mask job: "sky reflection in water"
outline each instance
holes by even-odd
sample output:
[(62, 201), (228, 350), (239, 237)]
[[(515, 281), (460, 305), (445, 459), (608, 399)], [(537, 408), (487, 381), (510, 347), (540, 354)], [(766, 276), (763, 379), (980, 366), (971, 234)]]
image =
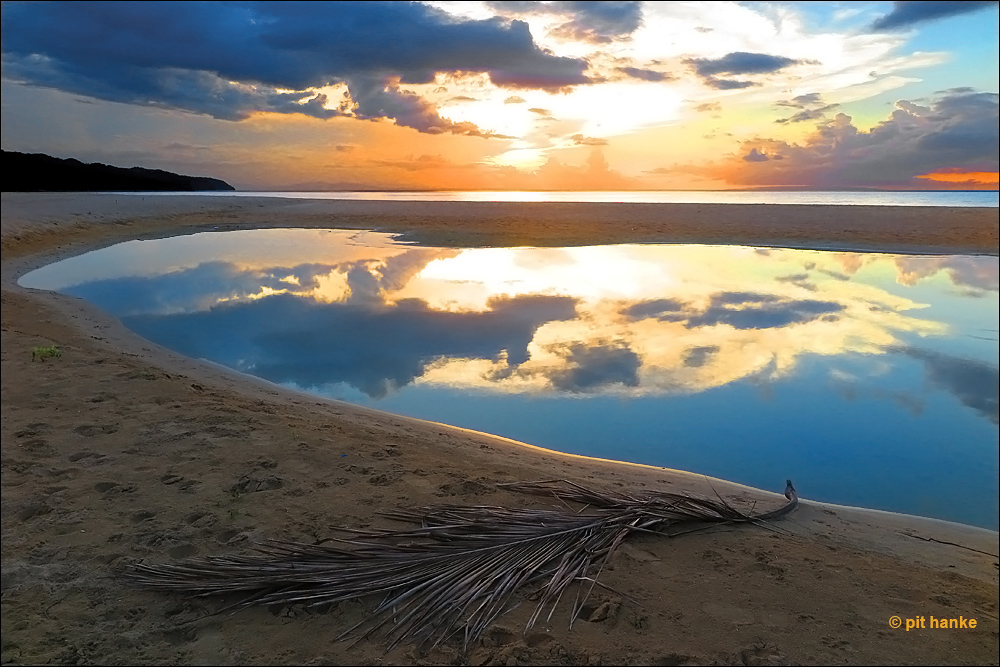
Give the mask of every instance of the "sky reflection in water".
[(495, 433), (557, 450), (683, 469), (777, 490), (791, 476), (808, 498), (944, 518), (996, 529), (998, 522), (998, 261), (996, 257), (906, 256), (713, 246), (628, 245), (572, 248), (454, 249), (403, 246), (380, 234), (321, 230), (255, 230), (129, 242), (46, 267), (24, 277), (20, 284), (74, 294), (109, 311), (146, 338), (190, 356), (208, 359), (282, 384), (378, 408)]

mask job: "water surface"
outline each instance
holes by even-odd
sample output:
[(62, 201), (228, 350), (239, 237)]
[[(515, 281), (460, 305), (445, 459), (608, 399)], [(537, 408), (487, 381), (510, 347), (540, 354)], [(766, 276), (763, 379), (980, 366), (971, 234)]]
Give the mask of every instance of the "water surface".
[(23, 277), (20, 284), (81, 296), (115, 315), (140, 335), (192, 357), (205, 358), (280, 384), (376, 408), (494, 433), (561, 451), (688, 470), (779, 491), (788, 477), (811, 499), (936, 517), (998, 529), (998, 261), (997, 257), (917, 256), (693, 245), (623, 245), (563, 248), (453, 249), (396, 245), (389, 236), (369, 232), (277, 229), (205, 233), (152, 241), (132, 241), (44, 267)]
[(131, 193), (114, 193), (125, 195), (188, 196), (192, 195), (230, 197), (252, 196), (297, 199), (361, 200), (368, 201), (509, 202), (663, 203), (817, 205), (926, 206), (961, 207), (988, 207), (997, 208), (1000, 204), (1000, 193), (995, 191), (684, 191), (468, 191), (274, 192), (221, 191), (217, 192)]

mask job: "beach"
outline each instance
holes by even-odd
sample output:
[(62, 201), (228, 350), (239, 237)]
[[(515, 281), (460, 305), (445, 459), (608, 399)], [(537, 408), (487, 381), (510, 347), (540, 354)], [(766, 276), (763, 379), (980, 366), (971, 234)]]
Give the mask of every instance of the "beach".
[[(121, 578), (120, 569), (135, 561), (162, 562), (193, 556), (245, 553), (265, 538), (311, 542), (335, 535), (333, 527), (393, 527), (379, 512), (436, 503), (545, 507), (549, 501), (506, 491), (497, 483), (551, 479), (634, 493), (650, 490), (719, 494), (738, 507), (766, 511), (781, 505), (784, 479), (763, 491), (671, 470), (568, 456), (484, 434), (369, 410), (292, 391), (165, 350), (129, 332), (119, 322), (77, 298), (18, 287), (18, 276), (52, 261), (126, 240), (217, 230), (280, 227), (369, 229), (397, 234), (406, 242), (458, 247), (587, 245), (613, 243), (727, 243), (757, 246), (933, 254), (998, 254), (997, 209), (760, 205), (379, 202), (238, 197), (4, 193), (2, 228), (2, 659), (4, 663), (363, 664), (996, 664), (998, 660), (998, 533), (944, 522), (809, 502), (806, 488), (801, 506), (774, 531), (755, 526), (726, 527), (673, 538), (636, 534), (615, 555), (593, 596), (594, 613), (568, 629), (569, 602), (524, 634), (531, 604), (504, 615), (464, 657), (452, 642), (428, 652), (401, 645), (387, 654), (377, 638), (351, 645), (334, 638), (363, 617), (365, 606), (347, 602), (320, 613), (298, 605), (205, 617), (219, 602), (134, 589)], [(977, 619), (975, 629), (892, 628), (890, 619), (933, 618)], [(54, 344), (62, 350), (59, 358), (33, 360), (31, 349)]]

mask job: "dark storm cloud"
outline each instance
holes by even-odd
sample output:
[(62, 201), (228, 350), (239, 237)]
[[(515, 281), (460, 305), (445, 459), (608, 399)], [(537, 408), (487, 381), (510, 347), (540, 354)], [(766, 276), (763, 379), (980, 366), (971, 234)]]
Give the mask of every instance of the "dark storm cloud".
[(456, 313), (432, 310), (421, 300), (405, 300), (392, 307), (317, 302), (290, 295), (277, 295), (249, 302), (222, 304), (208, 311), (167, 316), (141, 316), (122, 318), (126, 325), (149, 339), (193, 357), (204, 357), (276, 382), (291, 382), (303, 387), (315, 387), (344, 381), (372, 397), (379, 397), (420, 377), (428, 365), (443, 357), (497, 359), (505, 349), (512, 363), (523, 363), (528, 357), (527, 347), (538, 327), (547, 322), (575, 317), (576, 300), (568, 297), (530, 296), (492, 299), (489, 311)]
[[(143, 3), (4, 3), (2, 26), (4, 75), (14, 80), (118, 102), (181, 109), (229, 120), (243, 119), (255, 112), (302, 113), (322, 118), (338, 115), (391, 119), (424, 132), (479, 133), (474, 126), (442, 119), (429, 103), (399, 86), (432, 81), (436, 72), (485, 72), (497, 86), (554, 90), (591, 82), (583, 73), (588, 66), (583, 60), (553, 56), (536, 45), (525, 22), (500, 19), (465, 21), (419, 3), (199, 3), (153, 2)], [(312, 87), (346, 83), (351, 99), (335, 100), (336, 109), (323, 108), (327, 100), (308, 91)]]
[(632, 388), (639, 385), (638, 370), (642, 363), (640, 357), (627, 346), (623, 344), (606, 344), (590, 346), (580, 343), (566, 347), (564, 357), (567, 362), (567, 366), (549, 374), (549, 380), (555, 388), (575, 393), (583, 393), (618, 383)]
[(965, 405), (974, 410), (995, 424), (1000, 423), (998, 412), (998, 392), (1000, 392), (1000, 373), (996, 367), (979, 361), (957, 357), (933, 351), (910, 347), (889, 347), (886, 351), (900, 353), (923, 362), (929, 379), (934, 385), (949, 392)]
[(586, 1), (527, 2), (515, 0), (487, 2), (488, 6), (502, 15), (517, 16), (536, 14), (552, 15), (562, 19), (562, 23), (556, 26), (550, 31), (550, 35), (563, 39), (586, 41), (593, 43), (606, 43), (627, 38), (642, 24), (642, 10), (640, 2)]
[(918, 23), (977, 11), (984, 8), (997, 5), (997, 1), (937, 1), (924, 0), (920, 1), (895, 1), (893, 10), (888, 14), (878, 19), (871, 25), (870, 29), (876, 31), (895, 30), (905, 28)]

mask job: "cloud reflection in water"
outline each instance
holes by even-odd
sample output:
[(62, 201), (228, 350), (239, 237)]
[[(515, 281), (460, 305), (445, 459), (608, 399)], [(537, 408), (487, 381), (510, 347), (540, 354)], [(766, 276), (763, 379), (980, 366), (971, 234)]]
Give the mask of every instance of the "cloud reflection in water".
[(913, 285), (944, 271), (958, 287), (996, 290), (996, 262), (979, 258), (903, 257), (701, 246), (625, 246), (456, 250), (391, 246), (326, 251), (311, 231), (298, 256), (284, 240), (284, 256), (305, 260), (285, 266), (268, 266), (265, 254), (255, 249), (253, 262), (240, 258), (239, 245), (218, 260), (141, 276), (84, 280), (63, 290), (100, 304), (143, 335), (194, 357), (204, 357), (275, 381), (311, 389), (345, 382), (375, 399), (412, 383), (437, 384), (498, 392), (640, 395), (694, 393), (743, 379), (764, 380), (790, 376), (802, 355), (883, 354), (904, 348), (906, 335), (922, 339), (947, 333), (948, 325), (918, 316), (925, 305), (887, 288), (890, 275), (895, 285)]

